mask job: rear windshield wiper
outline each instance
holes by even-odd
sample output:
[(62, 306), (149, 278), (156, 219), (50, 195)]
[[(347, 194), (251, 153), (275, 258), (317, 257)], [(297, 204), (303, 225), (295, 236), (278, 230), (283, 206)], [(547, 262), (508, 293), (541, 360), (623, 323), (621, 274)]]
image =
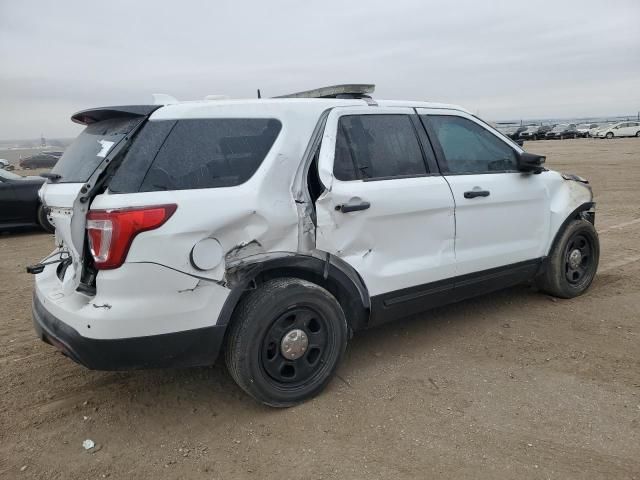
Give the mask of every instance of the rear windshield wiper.
[(56, 173), (47, 172), (39, 174), (41, 177), (54, 181), (56, 181), (62, 178), (62, 176)]

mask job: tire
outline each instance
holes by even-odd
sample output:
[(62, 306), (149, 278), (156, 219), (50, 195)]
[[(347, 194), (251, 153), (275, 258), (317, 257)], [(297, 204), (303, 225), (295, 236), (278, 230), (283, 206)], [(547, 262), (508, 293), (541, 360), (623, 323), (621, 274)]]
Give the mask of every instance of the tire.
[(640, 131), (636, 132), (636, 136), (635, 134), (636, 137), (640, 137)]
[(533, 141), (536, 141), (538, 139), (537, 135), (533, 135), (532, 138)]
[(39, 205), (37, 212), (37, 219), (38, 223), (41, 227), (44, 230), (48, 233), (54, 233), (55, 229), (54, 225), (50, 221), (46, 209), (43, 205)]
[(559, 139), (562, 140), (564, 140), (564, 135), (560, 135)]
[[(569, 223), (561, 234), (558, 241), (550, 253), (546, 270), (537, 281), (537, 285), (543, 291), (558, 298), (571, 298), (581, 295), (589, 288), (597, 271), (600, 250), (598, 236), (593, 224), (583, 218)], [(579, 260), (572, 256), (576, 250), (580, 252)]]
[(607, 139), (613, 139), (614, 136), (613, 132), (609, 132), (605, 135)]
[[(348, 337), (348, 328), (344, 312), (335, 297), (319, 285), (297, 278), (280, 278), (268, 281), (245, 297), (237, 307), (230, 326), (225, 349), (225, 359), (230, 374), (241, 388), (259, 402), (272, 407), (289, 407), (300, 403), (320, 393), (330, 381), (345, 351)], [(285, 357), (284, 338), (300, 329), (306, 336), (308, 344), (304, 351), (289, 351), (289, 357)], [(297, 354), (299, 358), (290, 358)]]

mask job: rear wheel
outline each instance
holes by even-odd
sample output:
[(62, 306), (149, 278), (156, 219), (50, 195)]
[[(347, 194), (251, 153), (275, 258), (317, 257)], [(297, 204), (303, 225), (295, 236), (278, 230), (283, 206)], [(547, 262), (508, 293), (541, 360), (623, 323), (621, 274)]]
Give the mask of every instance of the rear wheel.
[(640, 137), (640, 131), (638, 131), (635, 136), (638, 137)]
[(48, 209), (43, 205), (39, 205), (37, 212), (37, 219), (38, 223), (46, 232), (51, 233), (55, 232), (55, 228), (49, 216)]
[(258, 401), (270, 406), (285, 407), (297, 404), (318, 394), (330, 381), (345, 350), (348, 336), (346, 317), (336, 298), (323, 288), (310, 282), (296, 278), (282, 278), (268, 281), (243, 299), (237, 309), (231, 324), (225, 351), (226, 361), (230, 373), (239, 386)]
[(594, 278), (598, 267), (600, 249), (598, 236), (593, 224), (583, 218), (571, 222), (564, 230), (549, 256), (546, 270), (537, 282), (540, 289), (552, 295), (562, 298), (572, 298), (582, 294), (588, 289)]

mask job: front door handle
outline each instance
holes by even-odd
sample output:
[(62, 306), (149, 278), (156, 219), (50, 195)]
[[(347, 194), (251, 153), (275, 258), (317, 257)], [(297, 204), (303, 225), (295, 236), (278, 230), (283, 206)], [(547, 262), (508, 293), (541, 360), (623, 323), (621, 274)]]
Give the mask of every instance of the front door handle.
[(370, 208), (370, 203), (366, 201), (359, 201), (359, 202), (340, 204), (341, 205), (336, 205), (335, 210), (340, 212), (345, 213), (363, 210)]
[(470, 199), (478, 197), (487, 197), (490, 195), (490, 191), (484, 190), (473, 190), (465, 192), (464, 193), (464, 197), (468, 199)]

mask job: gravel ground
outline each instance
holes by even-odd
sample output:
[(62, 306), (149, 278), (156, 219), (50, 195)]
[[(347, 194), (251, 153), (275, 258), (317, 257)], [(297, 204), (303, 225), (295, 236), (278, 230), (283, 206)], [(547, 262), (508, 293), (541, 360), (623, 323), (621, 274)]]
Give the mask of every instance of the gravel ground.
[[(590, 178), (598, 204), (597, 223), (602, 245), (600, 270), (589, 293), (573, 300), (556, 300), (523, 286), (443, 308), (357, 335), (351, 342), (337, 377), (319, 397), (294, 409), (274, 410), (256, 404), (236, 387), (221, 364), (208, 368), (120, 373), (94, 372), (77, 365), (35, 338), (30, 319), (31, 278), (23, 269), (52, 249), (52, 236), (33, 231), (0, 235), (0, 478), (84, 479), (93, 478), (179, 479), (194, 478), (316, 479), (323, 478), (441, 478), (640, 479), (640, 138), (608, 141), (588, 139), (527, 143), (527, 150), (548, 155), (548, 166)], [(97, 444), (92, 453), (85, 453), (81, 443), (90, 438)]]

